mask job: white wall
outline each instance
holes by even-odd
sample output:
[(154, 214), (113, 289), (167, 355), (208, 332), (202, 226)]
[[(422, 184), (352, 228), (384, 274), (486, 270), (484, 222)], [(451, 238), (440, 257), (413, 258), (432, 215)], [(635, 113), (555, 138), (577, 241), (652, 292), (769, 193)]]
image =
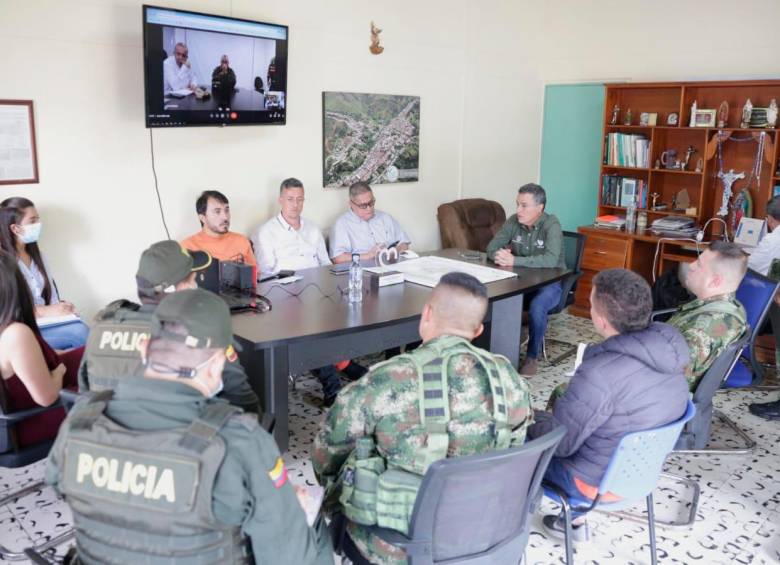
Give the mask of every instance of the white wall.
[[(167, 6), (290, 25), (288, 124), (284, 127), (198, 128), (153, 131), (161, 192), (172, 236), (179, 239), (198, 229), (193, 199), (204, 188), (221, 188), (232, 200), (234, 230), (246, 232), (273, 213), (279, 180), (288, 176), (298, 176), (307, 187), (306, 215), (325, 228), (346, 206), (345, 191), (321, 189), (321, 92), (327, 90), (421, 95), (421, 182), (376, 188), (379, 206), (400, 219), (420, 250), (439, 246), (435, 209), (442, 202), (477, 195), (495, 199), (511, 210), (518, 185), (538, 178), (544, 84), (566, 82), (774, 78), (780, 76), (777, 34), (780, 6), (777, 0), (726, 1), (660, 0), (495, 0), (487, 3), (462, 0), (393, 0), (292, 0), (276, 3), (253, 0), (159, 0)], [(149, 154), (149, 131), (144, 128), (141, 19), (141, 0), (0, 0), (0, 98), (34, 99), (41, 184), (0, 188), (0, 198), (21, 194), (37, 202), (45, 222), (42, 244), (52, 264), (63, 294), (88, 314), (115, 297), (134, 295), (133, 276), (140, 250), (164, 236), (153, 188)], [(381, 26), (385, 52), (377, 58), (368, 52), (370, 20)]]
[[(325, 228), (347, 207), (346, 191), (322, 189), (321, 156), (321, 92), (326, 90), (420, 95), (422, 99), (420, 182), (375, 188), (379, 206), (400, 219), (418, 249), (431, 249), (440, 245), (434, 211), (440, 203), (457, 197), (462, 113), (462, 3), (447, 1), (381, 3), (351, 0), (266, 3), (253, 0), (165, 2), (172, 7), (286, 24), (290, 26), (288, 124), (283, 127), (253, 127), (158, 129), (153, 132), (159, 185), (171, 235), (178, 240), (198, 230), (194, 199), (205, 188), (219, 188), (232, 200), (233, 229), (245, 233), (274, 213), (279, 182), (290, 175), (300, 178), (307, 188), (306, 215)], [(41, 184), (0, 188), (0, 198), (18, 194), (31, 198), (38, 206), (44, 223), (41, 245), (50, 260), (63, 296), (75, 302), (88, 315), (115, 297), (134, 297), (134, 275), (139, 254), (148, 244), (165, 237), (154, 192), (149, 149), (149, 131), (144, 126), (141, 0), (0, 0), (0, 68), (6, 69), (0, 87), (0, 98), (34, 99)], [(378, 57), (369, 53), (371, 19), (384, 29), (385, 53)]]

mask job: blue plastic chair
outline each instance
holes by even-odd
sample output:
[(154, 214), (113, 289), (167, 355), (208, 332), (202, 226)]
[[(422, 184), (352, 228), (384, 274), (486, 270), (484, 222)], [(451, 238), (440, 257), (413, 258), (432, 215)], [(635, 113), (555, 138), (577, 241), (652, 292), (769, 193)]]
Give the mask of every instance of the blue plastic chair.
[[(657, 428), (628, 434), (622, 438), (614, 453), (599, 487), (597, 495), (594, 500), (570, 498), (556, 485), (547, 481), (543, 482), (544, 494), (562, 506), (565, 524), (565, 540), (566, 564), (571, 565), (573, 561), (571, 512), (575, 510), (579, 513), (586, 513), (597, 509), (608, 512), (628, 508), (644, 497), (647, 505), (651, 555), (653, 565), (657, 564), (655, 530), (655, 523), (652, 492), (655, 488), (667, 455), (672, 451), (685, 424), (693, 418), (696, 410), (692, 401), (688, 400), (687, 408), (683, 416), (676, 421)], [(618, 502), (602, 503), (601, 499), (607, 492), (622, 497)]]
[(756, 339), (761, 331), (774, 299), (775, 294), (780, 286), (779, 282), (749, 269), (736, 291), (736, 297), (743, 305), (747, 314), (747, 322), (751, 330), (750, 338), (742, 353), (742, 357), (732, 370), (725, 383), (723, 388), (739, 388), (759, 384), (764, 379), (764, 368), (756, 361), (755, 350)]

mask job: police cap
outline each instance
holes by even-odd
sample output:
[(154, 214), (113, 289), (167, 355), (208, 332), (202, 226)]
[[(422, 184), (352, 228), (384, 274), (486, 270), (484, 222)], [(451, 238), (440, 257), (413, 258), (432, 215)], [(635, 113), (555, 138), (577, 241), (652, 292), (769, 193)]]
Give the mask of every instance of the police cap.
[[(232, 344), (232, 331), (229, 307), (217, 294), (201, 289), (188, 289), (167, 295), (159, 304), (152, 317), (152, 338), (163, 338), (181, 342), (190, 347), (199, 349), (208, 348), (225, 348)], [(186, 336), (164, 330), (164, 323), (178, 323), (186, 329)]]
[(166, 240), (155, 243), (143, 252), (140, 259), (136, 279), (139, 287), (159, 292), (186, 279), (194, 271), (198, 271), (207, 268), (211, 263), (211, 257), (208, 253), (201, 251), (188, 251), (177, 242), (173, 240)]

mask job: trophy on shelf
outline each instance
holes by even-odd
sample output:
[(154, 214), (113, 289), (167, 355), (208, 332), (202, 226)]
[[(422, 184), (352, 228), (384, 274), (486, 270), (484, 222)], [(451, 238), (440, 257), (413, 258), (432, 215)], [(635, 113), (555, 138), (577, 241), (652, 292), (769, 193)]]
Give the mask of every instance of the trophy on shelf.
[(689, 127), (695, 127), (696, 125), (695, 120), (697, 108), (697, 102), (698, 101), (694, 100), (691, 106), (691, 113), (690, 118)]
[(685, 158), (681, 166), (681, 170), (687, 170), (691, 158), (693, 154), (698, 150), (691, 145), (689, 145), (686, 151)]
[(775, 128), (777, 123), (778, 113), (778, 107), (776, 99), (772, 98), (770, 103), (766, 110), (767, 128)]

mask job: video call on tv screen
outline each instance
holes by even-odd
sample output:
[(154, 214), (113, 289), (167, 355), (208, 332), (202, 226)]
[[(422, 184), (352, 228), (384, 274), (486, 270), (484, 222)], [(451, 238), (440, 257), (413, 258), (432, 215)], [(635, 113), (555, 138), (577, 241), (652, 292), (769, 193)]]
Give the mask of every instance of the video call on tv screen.
[(219, 125), (286, 124), (288, 30), (286, 26), (149, 6), (143, 6), (144, 35), (146, 127), (166, 127)]

